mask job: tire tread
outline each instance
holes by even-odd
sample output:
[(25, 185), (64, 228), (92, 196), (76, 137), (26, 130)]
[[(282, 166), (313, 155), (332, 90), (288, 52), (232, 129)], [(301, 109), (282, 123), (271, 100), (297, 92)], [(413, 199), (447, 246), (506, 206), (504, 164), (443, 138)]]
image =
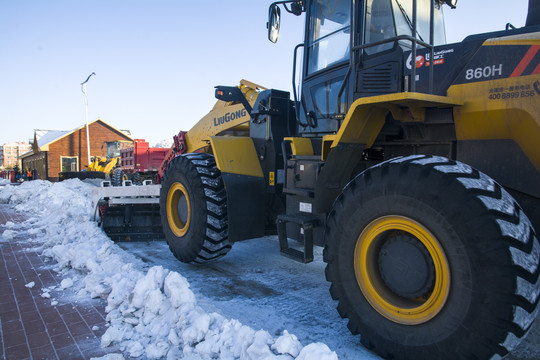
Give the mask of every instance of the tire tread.
[(188, 256), (188, 260), (176, 250), (171, 241), (167, 240), (169, 247), (172, 252), (179, 260), (187, 262), (192, 262), (201, 264), (215, 260), (227, 254), (232, 247), (228, 239), (227, 204), (226, 194), (221, 176), (214, 159), (212, 155), (204, 153), (189, 153), (177, 157), (170, 161), (164, 176), (163, 183), (167, 182), (167, 175), (173, 172), (182, 172), (196, 183), (200, 183), (204, 195), (202, 201), (204, 203), (205, 221), (203, 232), (204, 236), (201, 242), (191, 250), (192, 254)]

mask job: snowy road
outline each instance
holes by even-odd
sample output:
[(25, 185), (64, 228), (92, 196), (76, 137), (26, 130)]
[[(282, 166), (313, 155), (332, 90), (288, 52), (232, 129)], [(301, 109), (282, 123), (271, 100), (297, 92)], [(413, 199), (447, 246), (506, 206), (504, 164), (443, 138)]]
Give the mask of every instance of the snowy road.
[[(323, 342), (339, 355), (339, 359), (381, 359), (361, 345), (357, 336), (351, 335), (346, 326), (347, 321), (340, 318), (336, 308), (336, 303), (331, 299), (324, 275), (325, 264), (322, 260), (322, 248), (315, 247), (315, 261), (309, 264), (302, 264), (279, 255), (279, 246), (275, 237), (267, 237), (234, 244), (232, 250), (223, 258), (212, 264), (200, 265), (192, 265), (181, 263), (173, 256), (165, 242), (142, 242), (118, 243), (121, 247), (150, 265), (161, 265), (186, 277), (200, 304), (208, 311), (215, 311), (229, 318), (234, 318), (255, 329), (263, 328), (272, 334), (279, 335), (286, 329), (297, 336), (302, 343)], [(505, 360), (540, 360), (540, 322), (537, 318), (530, 332), (518, 347)]]
[(216, 311), (228, 318), (234, 318), (255, 329), (263, 328), (275, 336), (279, 335), (286, 329), (297, 336), (302, 343), (324, 342), (343, 359), (380, 359), (360, 345), (359, 338), (350, 334), (346, 326), (347, 322), (339, 317), (336, 308), (336, 303), (331, 299), (324, 275), (325, 265), (322, 261), (322, 248), (316, 248), (315, 261), (309, 264), (302, 264), (281, 256), (276, 237), (267, 237), (234, 244), (232, 250), (223, 258), (211, 264), (196, 266), (182, 263), (175, 259), (165, 242), (118, 243), (120, 246), (151, 265), (161, 265), (184, 276), (189, 282), (201, 306), (208, 311)]

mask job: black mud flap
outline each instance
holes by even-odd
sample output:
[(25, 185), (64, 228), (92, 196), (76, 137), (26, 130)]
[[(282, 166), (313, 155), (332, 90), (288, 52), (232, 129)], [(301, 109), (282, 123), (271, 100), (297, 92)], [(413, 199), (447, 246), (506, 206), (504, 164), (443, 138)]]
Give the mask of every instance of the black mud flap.
[(128, 204), (120, 206), (111, 206), (107, 207), (103, 214), (102, 221), (102, 226), (105, 233), (114, 241), (142, 241), (163, 240), (165, 239), (162, 228), (160, 217), (159, 204)]
[(244, 240), (261, 237), (265, 235), (265, 195), (265, 179), (253, 176), (233, 174), (222, 172), (222, 176), (227, 194), (228, 232), (230, 242), (234, 242)]

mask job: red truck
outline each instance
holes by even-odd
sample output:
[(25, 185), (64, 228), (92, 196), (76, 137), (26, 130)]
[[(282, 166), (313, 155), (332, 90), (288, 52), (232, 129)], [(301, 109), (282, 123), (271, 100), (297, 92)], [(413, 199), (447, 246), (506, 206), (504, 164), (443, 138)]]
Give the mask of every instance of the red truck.
[(121, 186), (124, 180), (130, 180), (136, 185), (141, 183), (145, 180), (151, 180), (156, 183), (156, 176), (160, 167), (170, 148), (156, 148), (150, 147), (148, 142), (143, 139), (135, 139), (133, 147), (120, 150), (120, 159), (121, 157), (120, 167), (114, 170), (111, 179), (112, 186)]

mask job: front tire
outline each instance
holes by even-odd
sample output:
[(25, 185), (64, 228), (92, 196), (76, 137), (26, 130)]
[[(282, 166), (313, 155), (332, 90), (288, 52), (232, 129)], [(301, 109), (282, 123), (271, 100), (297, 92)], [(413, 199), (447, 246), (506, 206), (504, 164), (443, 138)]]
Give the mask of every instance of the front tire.
[(339, 301), (338, 310), (341, 316), (349, 319), (348, 327), (353, 334), (361, 334), (361, 342), (385, 358), (406, 359), (446, 359), (467, 358), (488, 359), (495, 355), (503, 356), (513, 349), (528, 330), (536, 316), (540, 290), (539, 275), (540, 247), (529, 221), (519, 206), (508, 193), (490, 178), (466, 165), (440, 157), (411, 156), (390, 161), (369, 169), (356, 177), (342, 192), (328, 217), (324, 253), (327, 280), (332, 283), (330, 291), (333, 298)]
[(162, 185), (160, 193), (160, 209), (162, 225), (166, 239), (173, 254), (182, 262), (204, 263), (222, 257), (230, 250), (232, 246), (228, 239), (226, 196), (222, 178), (212, 155), (201, 153), (185, 154), (175, 158), (169, 163)]

